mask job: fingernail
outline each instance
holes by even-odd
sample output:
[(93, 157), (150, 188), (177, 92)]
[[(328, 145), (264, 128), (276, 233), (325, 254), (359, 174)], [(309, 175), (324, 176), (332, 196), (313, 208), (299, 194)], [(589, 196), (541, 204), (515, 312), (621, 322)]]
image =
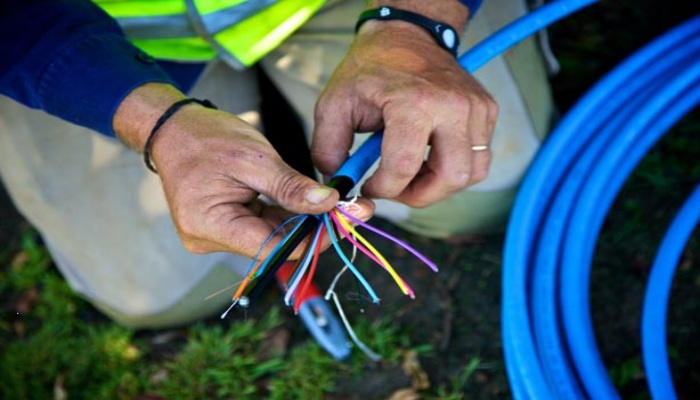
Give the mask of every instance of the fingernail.
[(320, 204), (330, 196), (332, 195), (333, 191), (331, 188), (323, 187), (317, 187), (312, 189), (307, 192), (306, 199), (309, 202), (313, 204)]

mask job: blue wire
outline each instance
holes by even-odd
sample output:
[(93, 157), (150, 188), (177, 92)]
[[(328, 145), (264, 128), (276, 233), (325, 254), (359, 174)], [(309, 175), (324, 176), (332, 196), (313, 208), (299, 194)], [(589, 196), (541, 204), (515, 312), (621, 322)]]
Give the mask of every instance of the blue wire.
[(349, 258), (345, 255), (338, 242), (338, 239), (335, 234), (335, 231), (331, 223), (327, 212), (323, 216), (324, 223), (333, 247), (337, 254), (342, 259), (368, 292), (374, 303), (379, 303), (379, 299), (372, 287), (371, 287), (362, 274), (358, 271)]
[[(282, 229), (286, 225), (298, 217), (299, 220), (294, 227), (290, 230), (288, 234), (283, 237), (280, 241), (273, 249), (270, 254), (277, 252), (281, 249), (293, 234), (304, 222), (308, 218), (312, 218), (312, 216), (301, 214), (303, 215), (296, 215), (288, 219), (282, 224), (275, 229), (272, 234), (268, 237), (259, 251), (258, 254), (264, 249), (264, 247), (274, 235)], [(253, 278), (257, 278), (268, 267), (271, 257), (267, 257)], [(253, 259), (253, 264), (255, 263), (255, 259)]]
[(249, 275), (257, 263), (257, 261), (262, 252), (267, 245), (275, 236), (279, 232), (287, 225), (295, 220), (300, 219), (305, 216), (301, 215), (294, 215), (283, 222), (272, 231), (264, 241), (255, 255), (251, 260), (251, 263), (245, 275), (245, 276)]
[(649, 278), (644, 300), (642, 328), (642, 340), (644, 367), (652, 397), (658, 399), (667, 399), (672, 400), (677, 398), (673, 385), (668, 359), (666, 336), (666, 314), (675, 271), (680, 260), (684, 248), (700, 219), (700, 186), (699, 184), (677, 214), (668, 230), (656, 256)]

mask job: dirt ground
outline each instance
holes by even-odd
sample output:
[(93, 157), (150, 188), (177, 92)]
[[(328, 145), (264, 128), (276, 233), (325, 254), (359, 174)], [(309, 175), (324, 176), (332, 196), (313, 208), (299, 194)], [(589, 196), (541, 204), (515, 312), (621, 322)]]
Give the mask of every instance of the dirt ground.
[[(480, 359), (479, 368), (463, 389), (467, 398), (510, 398), (503, 358), (500, 331), (500, 286), (503, 233), (496, 233), (460, 243), (448, 243), (408, 236), (408, 240), (442, 267), (440, 274), (433, 274), (407, 254), (394, 251), (393, 260), (412, 283), (418, 295), (415, 301), (406, 301), (389, 280), (379, 277), (373, 286), (384, 294), (382, 307), (368, 307), (365, 316), (370, 319), (390, 315), (411, 331), (416, 343), (431, 343), (437, 350), (437, 356), (420, 360), (433, 382), (446, 382), (460, 372), (469, 361), (476, 357)], [(646, 277), (661, 230), (687, 191), (700, 176), (673, 180), (674, 189), (666, 193), (649, 193), (647, 185), (629, 188), (611, 214), (596, 260), (593, 282), (592, 305), (601, 352), (608, 366), (639, 365), (639, 347), (638, 333), (640, 302)], [(700, 12), (698, 2), (673, 0), (662, 3), (651, 0), (608, 0), (556, 25), (550, 32), (554, 51), (562, 63), (563, 71), (551, 79), (557, 103), (563, 113), (596, 80), (634, 50), (677, 23)], [(669, 333), (677, 350), (674, 360), (674, 377), (680, 393), (691, 394), (700, 392), (700, 347), (692, 341), (699, 331), (700, 298), (697, 294), (700, 278), (696, 265), (697, 253), (689, 252), (672, 300)], [(406, 377), (398, 373), (376, 371), (373, 375), (358, 377), (347, 381), (334, 399), (381, 398), (406, 385)], [(16, 213), (4, 192), (0, 192), (0, 250), (11, 247), (27, 223)], [(643, 372), (635, 371), (621, 392), (627, 398), (645, 398)], [(686, 149), (679, 157), (687, 157), (686, 163), (691, 170), (699, 150)], [(631, 218), (645, 218), (636, 227), (644, 232), (624, 232)], [(377, 220), (380, 227), (394, 233), (406, 235), (390, 225)], [(637, 208), (629, 209), (630, 202), (637, 204)], [(700, 129), (693, 124), (696, 137)]]

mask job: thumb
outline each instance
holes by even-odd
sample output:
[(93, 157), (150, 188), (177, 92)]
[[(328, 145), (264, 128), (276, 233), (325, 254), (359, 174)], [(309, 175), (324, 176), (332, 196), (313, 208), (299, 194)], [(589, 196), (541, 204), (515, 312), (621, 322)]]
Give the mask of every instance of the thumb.
[(339, 199), (339, 193), (335, 190), (321, 184), (298, 172), (280, 160), (280, 165), (276, 168), (271, 168), (269, 174), (262, 179), (263, 184), (258, 188), (253, 188), (257, 191), (268, 197), (285, 209), (298, 214), (318, 214), (326, 212), (333, 208)]

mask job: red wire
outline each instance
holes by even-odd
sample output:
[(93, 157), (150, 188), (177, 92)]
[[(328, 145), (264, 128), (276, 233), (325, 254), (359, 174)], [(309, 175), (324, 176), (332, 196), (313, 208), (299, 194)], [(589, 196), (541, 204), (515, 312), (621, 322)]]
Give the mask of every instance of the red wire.
[[(308, 272), (303, 287), (298, 292), (295, 298), (294, 310), (297, 314), (302, 303), (302, 300), (306, 298), (306, 294), (313, 280), (313, 277), (315, 273), (318, 262), (321, 247), (320, 242), (315, 244), (314, 254), (309, 271)], [(322, 241), (324, 233), (326, 232), (325, 226), (321, 226), (321, 232), (319, 236), (319, 242)]]

